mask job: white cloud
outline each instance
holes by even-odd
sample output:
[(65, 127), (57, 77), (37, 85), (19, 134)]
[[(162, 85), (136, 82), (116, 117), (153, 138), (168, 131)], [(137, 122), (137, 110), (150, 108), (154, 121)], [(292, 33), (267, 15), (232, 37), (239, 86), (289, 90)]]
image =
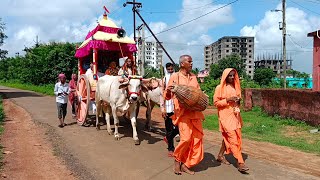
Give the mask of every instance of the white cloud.
[[(293, 68), (300, 71), (311, 72), (312, 70), (312, 38), (308, 38), (307, 35), (308, 33), (316, 30), (320, 25), (320, 18), (308, 15), (303, 11), (297, 8), (291, 7), (287, 7), (286, 11), (287, 33), (287, 48), (289, 56), (292, 56), (293, 62)], [(247, 26), (243, 27), (240, 31), (240, 35), (245, 36), (255, 36), (255, 52), (256, 56), (260, 54), (268, 54), (281, 53), (282, 35), (282, 31), (279, 30), (279, 24), (282, 20), (282, 12), (273, 12), (267, 11), (264, 17), (257, 25), (251, 26)], [(280, 3), (275, 9), (281, 9)]]
[[(173, 30), (157, 35), (158, 39), (163, 42), (165, 47), (175, 62), (178, 62), (179, 55), (186, 54), (190, 54), (193, 58), (194, 62), (194, 66), (202, 69), (204, 67), (203, 52), (204, 45), (209, 44), (213, 42), (210, 36), (207, 34), (210, 29), (215, 28), (221, 25), (228, 24), (232, 23), (234, 20), (232, 14), (232, 10), (231, 6), (227, 6), (192, 22), (184, 25)], [(164, 22), (152, 22), (149, 24), (154, 33), (158, 34), (157, 33), (167, 29), (168, 28), (181, 24), (213, 10), (217, 9), (223, 6), (219, 4), (215, 4), (213, 0), (182, 0), (182, 8), (179, 14), (179, 20), (175, 24), (169, 25)], [(164, 53), (163, 57), (165, 62), (169, 61), (166, 55)], [(146, 37), (150, 36), (146, 29)], [(196, 8), (194, 6), (196, 3), (197, 7), (203, 7), (194, 9)], [(148, 40), (153, 40), (153, 38), (149, 38)]]
[[(9, 50), (9, 56), (13, 55), (17, 52), (21, 52), (24, 46), (30, 46), (34, 44), (37, 36), (39, 37), (40, 42), (56, 41), (69, 42), (78, 42), (83, 40), (87, 33), (97, 25), (97, 19), (102, 19), (103, 5), (110, 5), (107, 7), (111, 12), (115, 9), (118, 8), (116, 4), (117, 0), (106, 0), (108, 1), (100, 0), (91, 1), (85, 0), (61, 0), (49, 1), (27, 0), (2, 0), (0, 8), (0, 17), (5, 17), (2, 19), (6, 24), (6, 34), (8, 35), (3, 48)], [(122, 21), (118, 19), (114, 20), (117, 25), (121, 25)], [(98, 18), (97, 14), (101, 16)]]

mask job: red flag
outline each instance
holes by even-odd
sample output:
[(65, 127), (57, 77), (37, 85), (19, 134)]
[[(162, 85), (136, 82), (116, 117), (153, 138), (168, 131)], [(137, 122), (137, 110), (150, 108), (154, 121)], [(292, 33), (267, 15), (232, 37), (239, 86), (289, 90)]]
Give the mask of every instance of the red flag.
[(106, 7), (105, 5), (104, 7), (103, 7), (106, 12), (109, 13), (110, 13)]

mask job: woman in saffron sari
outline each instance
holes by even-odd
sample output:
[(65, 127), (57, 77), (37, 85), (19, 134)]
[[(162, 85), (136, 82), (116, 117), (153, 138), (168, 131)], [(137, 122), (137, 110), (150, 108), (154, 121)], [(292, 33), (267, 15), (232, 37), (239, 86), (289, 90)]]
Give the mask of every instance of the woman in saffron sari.
[(219, 126), (219, 130), (221, 131), (223, 138), (222, 145), (220, 151), (218, 155), (217, 160), (225, 164), (230, 164), (224, 157), (224, 152), (227, 154), (232, 153), (238, 162), (238, 169), (241, 173), (249, 170), (249, 168), (245, 166), (241, 151), (242, 143), (241, 129), (243, 124), (242, 119), (240, 113), (240, 105), (241, 93), (240, 82), (238, 74), (236, 70), (232, 68), (226, 68), (223, 73), (220, 84), (216, 88), (214, 95), (214, 105), (218, 108)]
[(76, 117), (77, 95), (76, 93), (77, 83), (78, 78), (76, 74), (72, 74), (71, 79), (69, 83), (70, 94), (69, 95), (69, 101), (72, 108), (72, 114), (73, 118)]

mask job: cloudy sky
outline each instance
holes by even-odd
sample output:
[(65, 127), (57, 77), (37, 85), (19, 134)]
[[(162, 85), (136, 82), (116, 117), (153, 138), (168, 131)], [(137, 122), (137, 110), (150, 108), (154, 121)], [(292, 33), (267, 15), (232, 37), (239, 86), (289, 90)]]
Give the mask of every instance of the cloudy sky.
[[(167, 50), (176, 62), (180, 54), (191, 54), (195, 62), (195, 67), (204, 68), (203, 51), (203, 46), (209, 44), (224, 36), (232, 35), (255, 36), (255, 55), (281, 53), (281, 32), (277, 24), (282, 20), (281, 12), (271, 12), (272, 9), (281, 9), (281, 2), (277, 0), (240, 0), (230, 5), (234, 0), (139, 0), (143, 5), (141, 13), (152, 29), (156, 33), (186, 22), (209, 12), (214, 12), (196, 20), (166, 32), (159, 34), (158, 38), (163, 42)], [(133, 21), (131, 7), (123, 7), (124, 0), (60, 0), (50, 1), (28, 0), (3, 0), (0, 9), (0, 16), (6, 24), (6, 33), (9, 37), (2, 48), (9, 50), (9, 55), (14, 56), (16, 52), (23, 53), (22, 48), (34, 45), (37, 35), (42, 43), (51, 41), (76, 42), (82, 41), (89, 30), (94, 28), (103, 13), (103, 5), (107, 6), (111, 14), (109, 15), (118, 25), (124, 27), (130, 36), (133, 32)], [(307, 33), (320, 29), (320, 0), (287, 0), (287, 45), (288, 53), (292, 57), (294, 69), (310, 73), (312, 69), (312, 39), (307, 37)], [(137, 25), (142, 24), (139, 19)], [(165, 61), (169, 60), (165, 56)]]

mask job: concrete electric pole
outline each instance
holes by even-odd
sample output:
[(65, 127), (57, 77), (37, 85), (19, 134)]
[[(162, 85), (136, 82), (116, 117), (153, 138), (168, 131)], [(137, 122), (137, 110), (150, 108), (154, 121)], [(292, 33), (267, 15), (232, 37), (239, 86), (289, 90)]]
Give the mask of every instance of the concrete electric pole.
[(285, 17), (286, 13), (286, 0), (282, 0), (282, 30), (283, 42), (282, 40), (283, 46), (283, 62), (284, 68), (283, 66), (284, 82), (284, 87), (286, 90), (286, 71), (287, 67), (286, 54), (286, 15)]
[[(284, 85), (285, 90), (286, 88), (286, 71), (287, 67), (286, 52), (286, 0), (282, 0), (282, 10), (274, 9), (276, 10), (270, 10), (273, 12), (282, 12), (282, 28), (281, 26), (281, 22), (279, 22), (279, 29), (282, 30), (282, 49), (283, 67)], [(280, 72), (281, 74), (281, 70), (280, 68)], [(281, 68), (281, 65), (280, 66)]]

